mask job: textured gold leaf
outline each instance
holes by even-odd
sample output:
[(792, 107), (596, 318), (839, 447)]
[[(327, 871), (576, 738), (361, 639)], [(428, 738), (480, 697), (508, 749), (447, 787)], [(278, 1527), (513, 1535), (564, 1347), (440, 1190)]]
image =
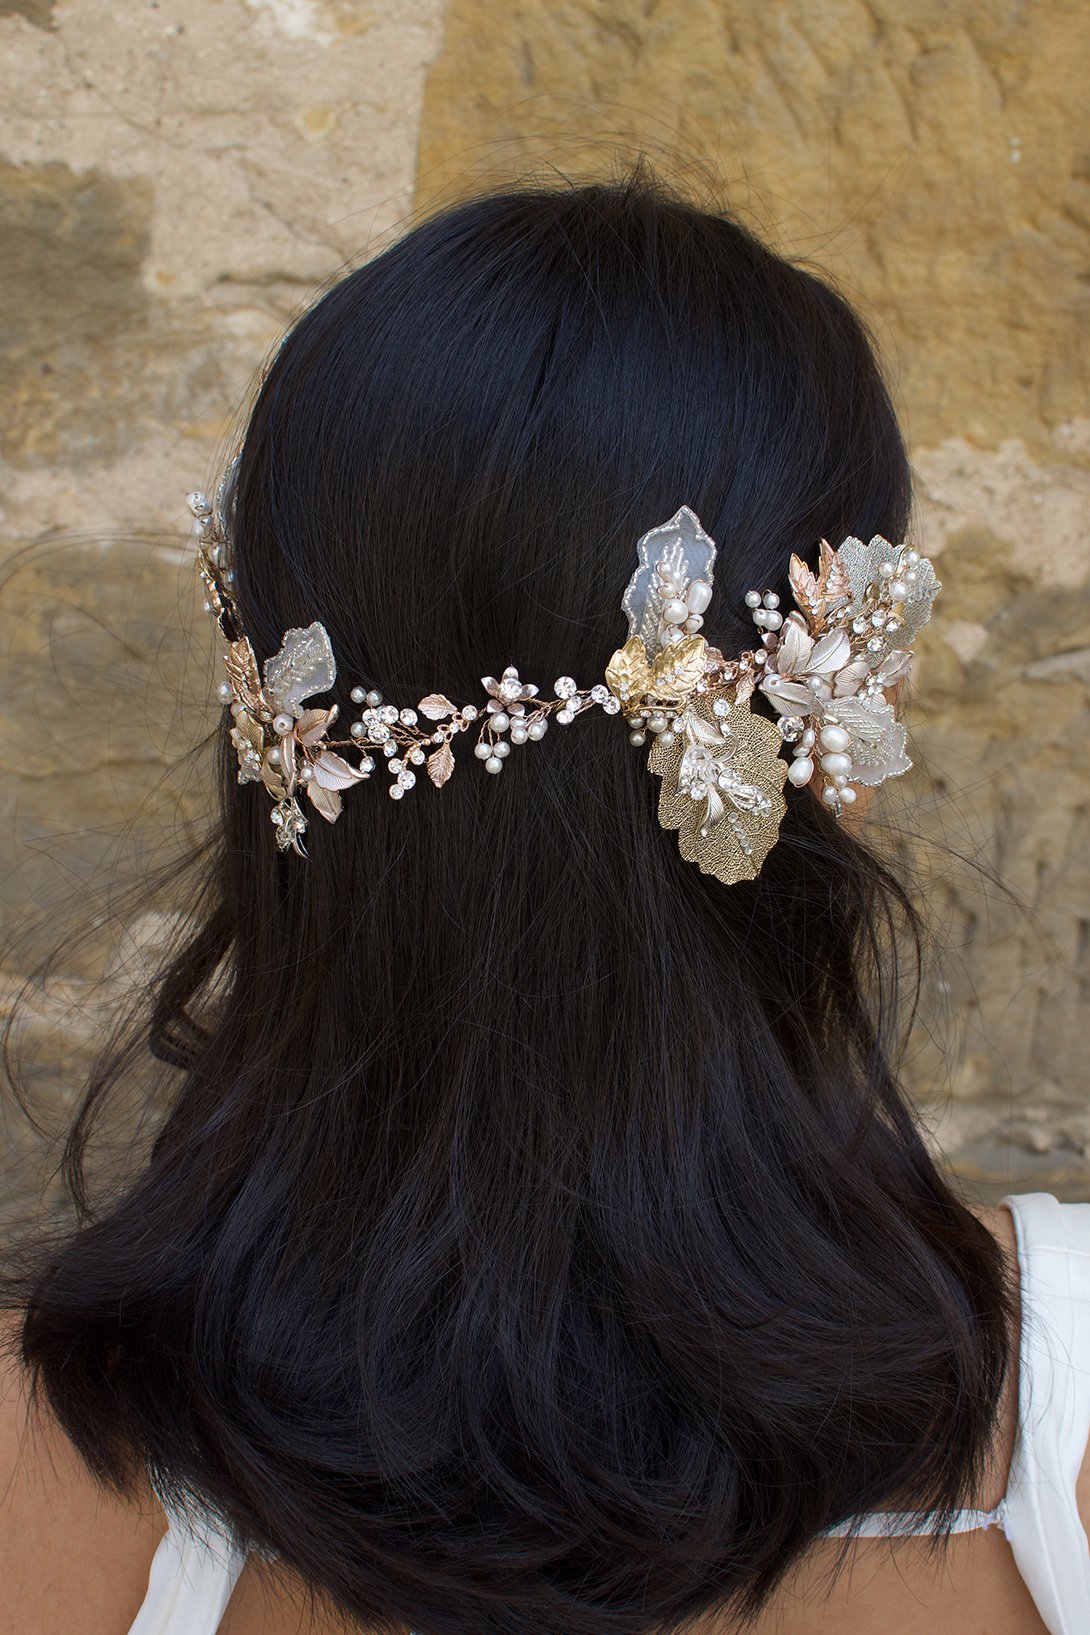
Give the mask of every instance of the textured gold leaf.
[(433, 782), (437, 787), (441, 787), (451, 775), (454, 767), (454, 756), (449, 744), (445, 743), (428, 756), (426, 762), (426, 771)]
[(823, 628), (825, 616), (825, 600), (817, 578), (807, 565), (798, 555), (793, 553), (790, 558), (789, 579), (797, 608), (804, 614), (811, 632), (816, 634)]
[[(767, 795), (772, 807), (766, 812), (740, 811), (716, 792), (707, 805), (710, 818), (719, 820), (704, 824), (705, 801), (695, 800), (678, 786), (682, 760), (687, 745), (684, 733), (676, 736), (673, 744), (664, 747), (658, 736), (649, 754), (647, 768), (662, 777), (657, 816), (663, 828), (677, 829), (680, 855), (727, 884), (755, 878), (776, 839), (786, 806), (782, 793), (788, 766), (780, 753), (782, 742), (777, 726), (743, 706), (734, 708), (725, 719), (731, 769)], [(688, 714), (720, 725), (712, 710), (711, 694), (696, 695)]]
[(247, 713), (242, 711), (235, 719), (235, 726), (251, 745), (258, 755), (262, 755), (264, 750), (264, 732), (262, 726)]
[(643, 640), (634, 633), (622, 647), (614, 652), (605, 670), (605, 681), (626, 712), (634, 712), (638, 707), (640, 701), (648, 691), (651, 683), (651, 670)]
[(693, 635), (659, 649), (652, 666), (651, 692), (656, 699), (672, 703), (684, 703), (704, 674), (705, 637), (699, 635)]
[(457, 709), (444, 695), (432, 693), (428, 695), (419, 702), (417, 706), (418, 711), (430, 720), (439, 720), (455, 714)]
[(336, 790), (325, 787), (313, 780), (306, 785), (309, 800), (316, 810), (332, 824), (344, 809), (341, 796)]

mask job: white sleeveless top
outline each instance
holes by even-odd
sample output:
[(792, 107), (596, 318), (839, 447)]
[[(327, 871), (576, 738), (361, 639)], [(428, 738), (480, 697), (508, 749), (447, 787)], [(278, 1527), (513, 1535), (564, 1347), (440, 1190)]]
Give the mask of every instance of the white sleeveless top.
[[(1086, 1635), (1090, 1613), (1090, 1545), (1076, 1507), (1076, 1481), (1090, 1434), (1090, 1203), (1061, 1204), (1049, 1193), (1029, 1193), (1005, 1197), (1016, 1225), (1022, 1301), (1018, 1433), (1005, 1497), (993, 1512), (962, 1511), (955, 1531), (1001, 1525), (1049, 1635)], [(151, 1563), (147, 1595), (128, 1635), (215, 1635), (245, 1560), (219, 1533), (192, 1530), (176, 1516), (168, 1516), (168, 1527)], [(857, 1531), (867, 1536), (924, 1532), (928, 1518), (910, 1514), (878, 1513), (864, 1518)], [(849, 1530), (846, 1523), (829, 1531), (839, 1535)]]

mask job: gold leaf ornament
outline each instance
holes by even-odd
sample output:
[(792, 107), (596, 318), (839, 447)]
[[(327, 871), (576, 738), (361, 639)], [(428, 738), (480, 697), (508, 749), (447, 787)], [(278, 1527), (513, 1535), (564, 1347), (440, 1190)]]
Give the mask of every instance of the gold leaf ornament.
[(781, 755), (782, 739), (776, 725), (738, 702), (729, 704), (722, 692), (698, 693), (673, 726), (674, 742), (664, 745), (659, 734), (649, 753), (647, 768), (662, 778), (657, 814), (662, 827), (677, 830), (681, 856), (726, 884), (756, 877), (777, 836), (786, 807), (783, 791), (788, 765)]
[(692, 635), (661, 648), (656, 654), (652, 666), (650, 692), (657, 701), (677, 705), (684, 704), (704, 675), (706, 644), (704, 636)]
[(651, 686), (651, 668), (644, 643), (639, 635), (632, 634), (622, 647), (614, 652), (605, 670), (605, 682), (620, 703), (626, 716), (639, 713), (641, 702)]

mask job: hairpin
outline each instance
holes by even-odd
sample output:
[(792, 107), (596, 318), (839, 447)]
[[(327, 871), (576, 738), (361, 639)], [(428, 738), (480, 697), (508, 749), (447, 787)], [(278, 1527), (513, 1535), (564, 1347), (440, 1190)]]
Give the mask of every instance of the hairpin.
[[(388, 763), (390, 796), (398, 801), (415, 786), (419, 768), (440, 788), (454, 771), (453, 739), (478, 724), (474, 754), (496, 775), (514, 747), (543, 737), (552, 718), (564, 726), (597, 705), (608, 715), (623, 713), (633, 746), (653, 737), (647, 768), (661, 778), (657, 816), (663, 828), (676, 829), (681, 855), (727, 884), (755, 877), (777, 837), (785, 809), (784, 782), (799, 788), (820, 780), (820, 797), (838, 818), (857, 797), (857, 786), (871, 787), (910, 769), (905, 732), (884, 692), (911, 672), (912, 643), (941, 587), (929, 560), (907, 544), (847, 537), (836, 551), (822, 538), (815, 571), (793, 553), (787, 574), (795, 607), (784, 615), (777, 592), (750, 590), (744, 598), (760, 634), (760, 646), (728, 659), (700, 633), (712, 593), (716, 545), (687, 504), (639, 538), (636, 565), (621, 602), (630, 633), (606, 665), (603, 680), (583, 689), (568, 675), (558, 677), (548, 700), (510, 664), (499, 677), (484, 675), (485, 706), (457, 705), (440, 692), (429, 693), (412, 708), (387, 703), (379, 689), (351, 688), (352, 702), (363, 707), (344, 740), (327, 736), (340, 709), (308, 702), (332, 689), (337, 672), (328, 634), (320, 621), (286, 631), (276, 654), (260, 669), (234, 602), (224, 513), (229, 471), (212, 506), (201, 492), (186, 497), (199, 527), (197, 567), (208, 594), (204, 605), (229, 645), (219, 696), (230, 708), (239, 782), (261, 782), (272, 797), (278, 848), (307, 856), (300, 839), (307, 826), (299, 795), (331, 824), (341, 813), (343, 791), (373, 776), (379, 756)], [(751, 709), (755, 692), (773, 706), (774, 720)], [(356, 765), (336, 751), (358, 750)]]

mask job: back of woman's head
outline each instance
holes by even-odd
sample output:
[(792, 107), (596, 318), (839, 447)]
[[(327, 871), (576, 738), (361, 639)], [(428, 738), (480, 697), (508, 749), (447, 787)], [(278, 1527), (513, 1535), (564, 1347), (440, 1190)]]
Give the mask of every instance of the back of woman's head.
[[(780, 837), (756, 879), (727, 887), (684, 860), (656, 817), (657, 784), (618, 720), (595, 710), (486, 774), (467, 759), (445, 786), (386, 800), (380, 779), (352, 791), (336, 824), (310, 821), (307, 860), (276, 851), (262, 790), (237, 782), (234, 751), (217, 731), (220, 819), (180, 938), (153, 989), (148, 1042), (183, 1072), (144, 1172), (38, 1267), (22, 1343), (53, 1408), (98, 1474), (115, 1483), (142, 1465), (173, 1502), (207, 1505), (250, 1547), (279, 1557), (361, 1624), (460, 1635), (626, 1635), (667, 1628), (715, 1604), (753, 1612), (820, 1528), (889, 1499), (943, 1512), (971, 1495), (988, 1448), (1004, 1364), (1007, 1311), (998, 1249), (937, 1175), (897, 1085), (898, 943), (915, 959), (916, 914), (893, 873), (808, 790), (789, 787)], [(820, 538), (904, 538), (912, 502), (906, 450), (865, 327), (828, 283), (772, 253), (733, 219), (690, 206), (642, 170), (613, 183), (504, 191), (444, 210), (336, 285), (294, 326), (264, 381), (245, 438), (232, 505), (236, 600), (259, 662), (276, 651), (285, 628), (322, 620), (336, 656), (342, 722), (356, 683), (407, 706), (432, 689), (468, 701), (510, 662), (546, 693), (562, 673), (590, 686), (626, 633), (620, 605), (639, 535), (687, 502), (719, 545), (715, 594), (704, 632), (728, 656), (750, 645), (746, 589), (786, 590), (790, 553), (815, 563)], [(85, 1123), (113, 1069), (107, 1061), (88, 1093)], [(86, 1128), (76, 1128), (69, 1160), (77, 1178)]]

